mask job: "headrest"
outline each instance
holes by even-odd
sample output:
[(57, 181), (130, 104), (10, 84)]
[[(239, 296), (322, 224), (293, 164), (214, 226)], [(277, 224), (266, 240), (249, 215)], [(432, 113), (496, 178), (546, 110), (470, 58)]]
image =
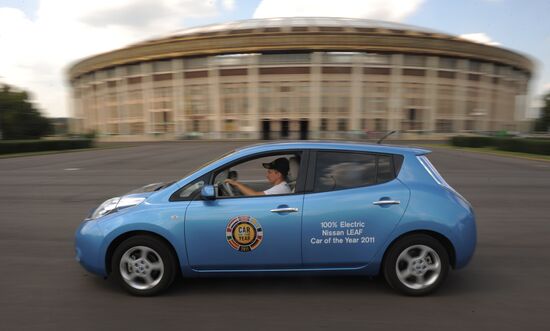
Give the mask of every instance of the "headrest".
[(298, 175), (299, 169), (300, 163), (299, 165), (298, 157), (294, 156), (293, 156), (289, 158), (289, 170), (288, 175), (287, 177), (290, 182), (296, 181)]

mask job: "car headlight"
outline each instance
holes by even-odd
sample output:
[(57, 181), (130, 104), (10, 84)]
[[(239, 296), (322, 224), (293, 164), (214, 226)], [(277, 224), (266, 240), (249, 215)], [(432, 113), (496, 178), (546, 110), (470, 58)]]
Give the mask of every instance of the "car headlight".
[(88, 219), (93, 220), (117, 211), (121, 209), (131, 207), (139, 204), (146, 199), (143, 197), (116, 197), (109, 199), (104, 202), (92, 213)]

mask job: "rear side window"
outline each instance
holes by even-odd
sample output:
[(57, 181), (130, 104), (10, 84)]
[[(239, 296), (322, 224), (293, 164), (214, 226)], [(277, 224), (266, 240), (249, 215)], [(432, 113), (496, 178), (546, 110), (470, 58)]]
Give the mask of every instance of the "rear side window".
[(324, 192), (343, 189), (373, 185), (389, 181), (395, 178), (395, 172), (393, 162), (393, 157), (388, 155), (379, 155), (363, 153), (333, 152), (322, 152), (317, 152), (315, 168), (314, 192)]

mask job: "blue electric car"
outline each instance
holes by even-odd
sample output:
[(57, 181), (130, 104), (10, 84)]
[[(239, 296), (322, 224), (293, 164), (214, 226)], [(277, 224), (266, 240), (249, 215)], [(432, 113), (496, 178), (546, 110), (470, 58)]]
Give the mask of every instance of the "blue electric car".
[(427, 158), (428, 150), (357, 143), (315, 142), (287, 142), (256, 145), (238, 149), (206, 164), (182, 179), (169, 184), (153, 184), (104, 202), (80, 225), (76, 233), (76, 258), (86, 270), (102, 276), (114, 278), (123, 288), (135, 295), (154, 295), (169, 287), (178, 274), (188, 277), (211, 275), (277, 274), (292, 273), (383, 275), (391, 287), (407, 295), (426, 295), (440, 287), (451, 268), (457, 269), (466, 266), (474, 253), (476, 242), (475, 216), (470, 203), (449, 185), (445, 181)]

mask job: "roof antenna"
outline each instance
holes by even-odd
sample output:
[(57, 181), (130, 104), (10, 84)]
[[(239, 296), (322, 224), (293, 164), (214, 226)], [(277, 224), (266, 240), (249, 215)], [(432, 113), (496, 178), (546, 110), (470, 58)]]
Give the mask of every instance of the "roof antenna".
[(377, 144), (381, 144), (381, 142), (389, 136), (395, 133), (396, 132), (397, 132), (396, 130), (392, 130), (392, 131), (388, 133), (382, 137), (377, 141)]

